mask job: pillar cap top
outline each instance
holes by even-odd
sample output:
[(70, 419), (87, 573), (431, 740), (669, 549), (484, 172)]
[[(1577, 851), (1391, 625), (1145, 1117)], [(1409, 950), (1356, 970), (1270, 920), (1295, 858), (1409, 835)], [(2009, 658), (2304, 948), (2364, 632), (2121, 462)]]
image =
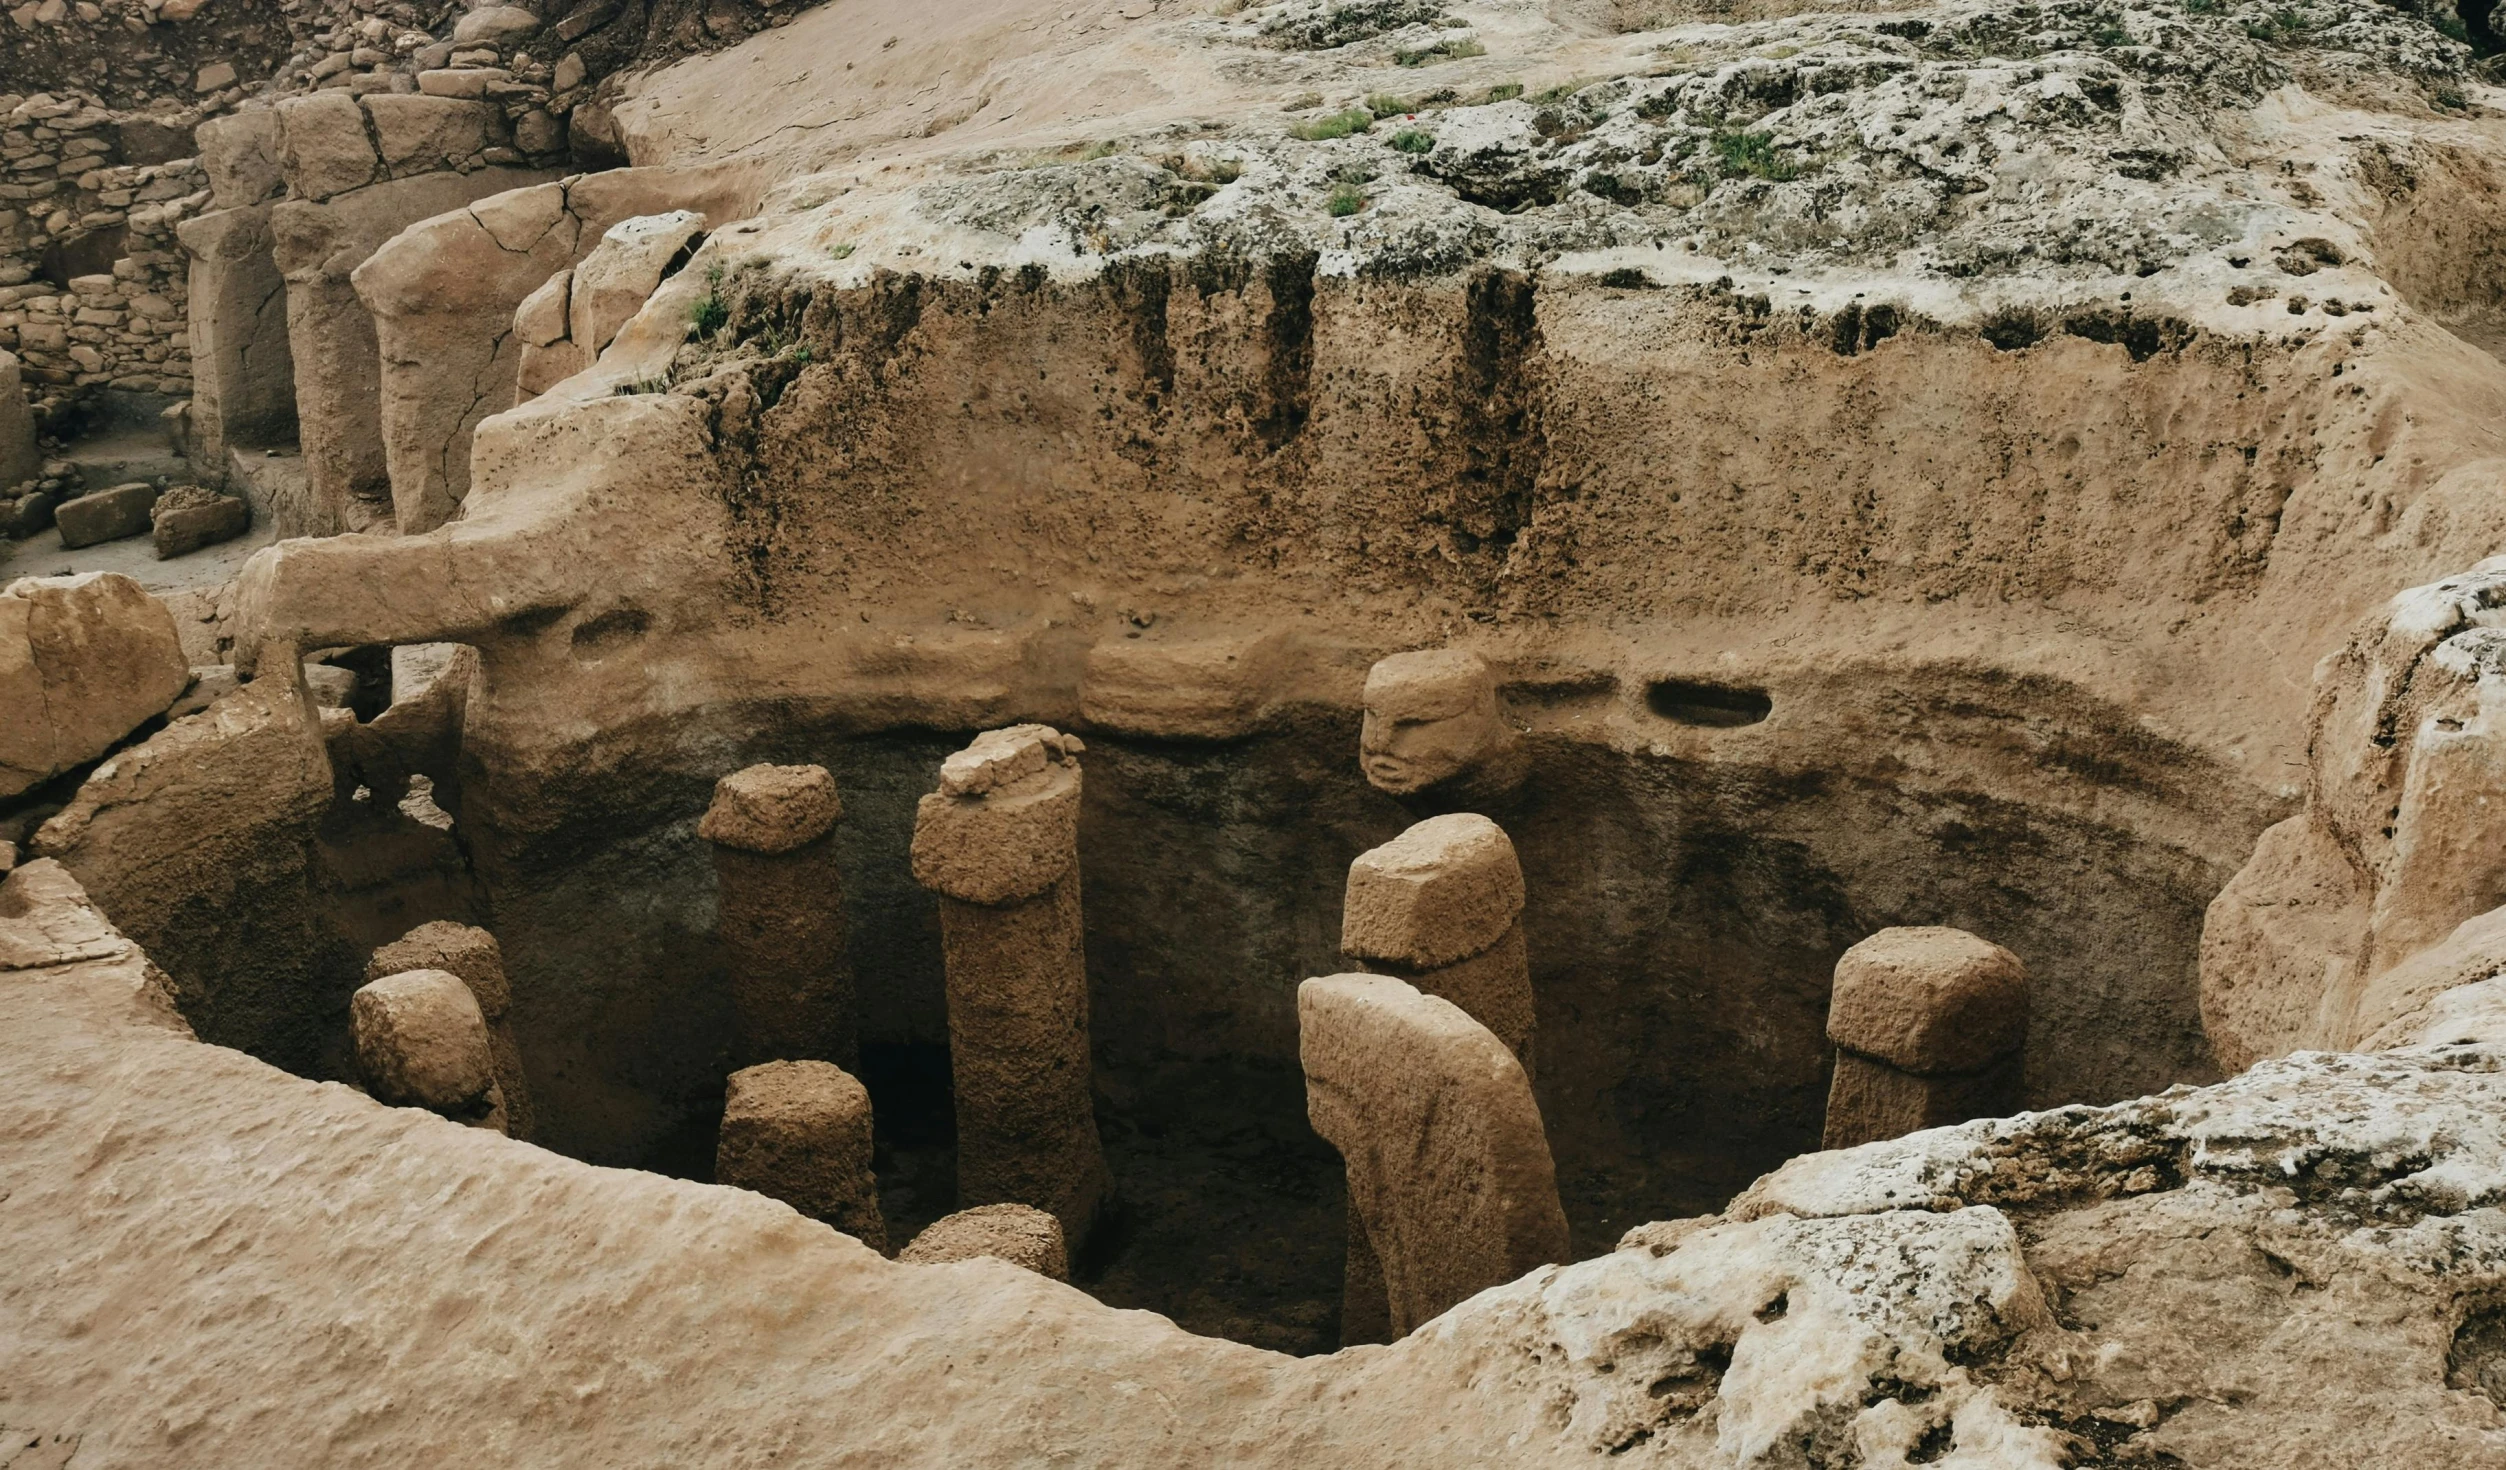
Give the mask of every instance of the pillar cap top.
[(1455, 963), (1492, 948), (1519, 921), (1527, 892), (1513, 844), (1498, 824), (1481, 815), (1458, 812), (1416, 823), (1395, 839), (1360, 855), (1351, 865), (1345, 890), (1342, 951), (1350, 957), (1427, 968)]
[(756, 764), (722, 777), (716, 784), (713, 799), (698, 828), (700, 838), (720, 845), (763, 854), (790, 852), (824, 835), (842, 816), (841, 801), (831, 774), (822, 766)]
[(2024, 1045), (2028, 1018), (2028, 975), (2021, 961), (2007, 949), (1955, 928), (1930, 926), (1883, 929), (1850, 948), (1836, 965), (1827, 1033), (1837, 1045), (1915, 1074), (1934, 1075), (1980, 1071)]

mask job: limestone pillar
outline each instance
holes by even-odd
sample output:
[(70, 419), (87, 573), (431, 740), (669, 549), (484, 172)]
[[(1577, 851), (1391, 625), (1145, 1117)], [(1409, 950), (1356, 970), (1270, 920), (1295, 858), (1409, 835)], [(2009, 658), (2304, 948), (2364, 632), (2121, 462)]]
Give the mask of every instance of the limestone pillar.
[(505, 1111), (495, 1081), (486, 1022), (468, 986), (457, 976), (445, 970), (423, 969), (372, 980), (353, 994), (350, 1007), (354, 1054), (371, 1095), (387, 1104), (424, 1108), (472, 1126), (505, 1132)]
[(991, 1256), (1062, 1282), (1069, 1280), (1067, 1254), (1059, 1222), (1049, 1213), (1020, 1204), (995, 1204), (976, 1207), (946, 1216), (918, 1234), (897, 1258), (913, 1264), (939, 1264)]
[(729, 1079), (716, 1159), (715, 1182), (765, 1194), (884, 1253), (886, 1234), (872, 1168), (873, 1114), (866, 1088), (847, 1072), (824, 1060), (774, 1061), (734, 1072)]
[(939, 790), (922, 798), (911, 852), (915, 879), (939, 895), (957, 1121), (959, 1198), (964, 1204), (1022, 1202), (1055, 1215), (1068, 1242), (1085, 1240), (1110, 1179), (1095, 1129), (1077, 853), (1081, 742), (1042, 725), (1023, 725), (985, 733), (942, 765)]
[(1912, 927), (1885, 929), (1849, 949), (1836, 966), (1827, 1031), (1838, 1051), (1825, 1122), (1823, 1148), (1838, 1149), (1934, 1127), (2014, 1112), (2020, 1106), (2023, 1052), (2028, 1020), (2028, 979), (2021, 962), (2007, 950), (1953, 927)]
[(841, 881), (832, 831), (843, 813), (834, 781), (824, 767), (759, 764), (721, 778), (698, 831), (712, 846), (718, 885), (716, 933), (725, 961), (735, 1022), (734, 1053), (739, 1066), (780, 1059), (817, 1059), (855, 1066), (858, 1046), (853, 977), (847, 955)]
[(1312, 1125), (1343, 1154), (1351, 1197), (1381, 1264), (1391, 1334), (1399, 1337), (1475, 1293), (1568, 1257), (1571, 1245), (1541, 1118), (1526, 1072), (1493, 1033), (1453, 1004), (1391, 976), (1346, 974), (1306, 980), (1299, 989), (1300, 1048)]
[(470, 991), (487, 1028), (492, 1071), (502, 1099), (509, 1136), (528, 1140), (535, 1135), (535, 1111), (509, 1015), (511, 991), (497, 939), (484, 929), (439, 920), (425, 924), (374, 952), (364, 974), (368, 982), (411, 971), (438, 970), (456, 975)]
[(208, 481), (227, 483), (230, 449), (283, 445), (297, 439), (294, 366), (286, 318), (286, 283), (275, 260), (269, 205), (258, 203), (208, 213), (179, 223), (175, 233), (189, 256), (189, 328), (194, 374), (190, 430), (193, 470)]
[[(1535, 1012), (1521, 921), (1526, 889), (1514, 848), (1503, 830), (1484, 816), (1457, 813), (1417, 823), (1391, 842), (1362, 854), (1351, 865), (1344, 901), (1342, 953), (1353, 964), (1406, 979), (1422, 991), (1450, 1001), (1492, 1032), (1518, 1060), (1527, 1076), (1534, 1075)], [(1352, 1198), (1349, 1212), (1342, 1330), (1344, 1344), (1389, 1340), (1390, 1329), (1379, 1265)]]

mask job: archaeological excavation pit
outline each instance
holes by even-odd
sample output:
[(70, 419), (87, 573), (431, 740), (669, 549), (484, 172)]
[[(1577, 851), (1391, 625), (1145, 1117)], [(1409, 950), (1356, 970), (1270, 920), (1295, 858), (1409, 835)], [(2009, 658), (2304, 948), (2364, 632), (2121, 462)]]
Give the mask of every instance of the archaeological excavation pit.
[(104, 8), (0, 27), (9, 168), (79, 205), (0, 220), (0, 875), (5, 1276), (0, 1292), (0, 1465), (417, 1463), (458, 1451), (511, 1463), (2082, 1465), (2506, 1462), (2505, 877), (2492, 703), (2506, 686), (2505, 99), (2486, 10), (2150, 4), (1844, 11), (1548, 3), (997, 4), (946, 17), (895, 4), (382, 8), (337, 1), (213, 29)]

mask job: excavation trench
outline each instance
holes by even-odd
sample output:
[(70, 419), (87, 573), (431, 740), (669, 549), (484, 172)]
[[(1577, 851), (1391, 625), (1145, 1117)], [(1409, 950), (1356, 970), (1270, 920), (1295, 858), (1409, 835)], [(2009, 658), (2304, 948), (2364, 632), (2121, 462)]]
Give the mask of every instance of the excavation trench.
[[(1323, 277), (1303, 258), (1058, 283), (1037, 272), (822, 287), (734, 271), (723, 335), (682, 352), (668, 384), (528, 406), (481, 429), (471, 505), (411, 586), (379, 550), (280, 547), (281, 587), (304, 644), (460, 639), (480, 648), (456, 785), (466, 896), (367, 903), (359, 942), (448, 908), (497, 932), (546, 1146), (589, 1161), (705, 1177), (730, 1054), (710, 852), (694, 833), (718, 777), (759, 760), (827, 766), (843, 796), (837, 843), (889, 1230), (896, 1240), (956, 1206), (937, 905), (907, 871), (916, 802), (975, 731), (1036, 719), (1086, 736), (1080, 851), (1098, 1120), (1117, 1203), (1077, 1261), (1082, 1286), (1205, 1332), (1304, 1353), (1336, 1344), (1344, 1216), (1338, 1159), (1307, 1127), (1294, 1002), (1300, 980), (1335, 972), (1348, 864), (1422, 815), (1369, 787), (1357, 766), (1360, 690), (1373, 659), (1440, 643), (1485, 649), (1529, 758), (1525, 784), (1486, 808), (1519, 850), (1539, 1026), (1537, 1092), (1578, 1253), (1603, 1252), (1632, 1224), (1707, 1211), (1819, 1138), (1831, 1056), (1822, 1031), (1837, 956), (1888, 925), (1953, 924), (2015, 951), (2034, 977), (2024, 1096), (2031, 1106), (2117, 1100), (2211, 1077), (2195, 994), (2202, 915), (2264, 827), (2291, 811), (2306, 668), (2395, 579), (2317, 557), (2384, 511), (2347, 488), (2439, 428), (2347, 433), (2391, 414), (2367, 338), (2236, 339), (2113, 305), (2037, 311), (2022, 339), (1905, 314), (1884, 337), (1725, 287), (1645, 291), (1484, 271), (1441, 284)], [(299, 1070), (322, 1070), (336, 1043), (202, 1030)], [(2484, 525), (2466, 510), (2413, 552), (2447, 566)], [(306, 1031), (337, 1030), (345, 987), (305, 986)]]
[[(2175, 839), (1980, 790), (1794, 766), (1779, 742), (1741, 743), (1782, 729), (1779, 698), (1683, 688), (1680, 701), (1647, 687), (1511, 702), (1532, 733), (1530, 780), (1496, 815), (1515, 839), (1530, 887), (1526, 924), (1540, 1018), (1538, 1089), (1579, 1254), (1605, 1251), (1632, 1224), (1714, 1210), (1756, 1175), (1818, 1143), (1830, 1054), (1822, 1032), (1831, 970), (1846, 946), (1888, 924), (1949, 923), (1991, 936), (2026, 958), (2039, 984), (2028, 1093), (2035, 1104), (2118, 1099), (2206, 1076), (2195, 1003), (2195, 958), (2203, 907), (2227, 873)], [(1194, 1330), (1300, 1353), (1337, 1345), (1343, 1214), (1338, 1157), (1307, 1128), (1293, 1004), (1298, 981), (1338, 970), (1340, 896), (1350, 860), (1413, 819), (1358, 774), (1354, 712), (1308, 706), (1243, 739), (1207, 743), (1090, 735), (1081, 844), (1099, 1127), (1117, 1184), (1116, 1205), (1078, 1256), (1078, 1281), (1111, 1304), (1156, 1309)], [(711, 937), (714, 870), (693, 829), (715, 770), (764, 759), (827, 765), (844, 795), (839, 847), (886, 1214), (897, 1240), (955, 1208), (946, 1025), (935, 903), (906, 870), (916, 801), (971, 731), (862, 733), (791, 725), (724, 751), (710, 720), (631, 734), (646, 759), (602, 773), (607, 813), (582, 790), (539, 790), (572, 815), (532, 834), (494, 830), (507, 793), (491, 778), (471, 784), (482, 906), (504, 945), (546, 1145), (589, 1160), (708, 1178), (732, 1022)], [(1665, 742), (1631, 750), (1544, 728), (1599, 703), (1643, 711)], [(2128, 750), (2070, 783), (2139, 781)], [(2043, 716), (2007, 691), (1990, 727)], [(1734, 725), (1763, 699), (1775, 715)]]

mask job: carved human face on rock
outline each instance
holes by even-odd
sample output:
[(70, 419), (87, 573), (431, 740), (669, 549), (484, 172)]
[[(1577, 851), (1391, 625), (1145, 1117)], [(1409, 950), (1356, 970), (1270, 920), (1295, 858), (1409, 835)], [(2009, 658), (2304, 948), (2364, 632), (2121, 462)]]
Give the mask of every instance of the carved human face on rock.
[(1365, 711), (1361, 737), (1361, 768), (1372, 786), (1392, 796), (1408, 796), (1451, 783), (1477, 771), (1511, 744), (1512, 733), (1499, 717), (1493, 679), (1487, 664), (1476, 654), (1451, 650), (1432, 650), (1394, 655), (1374, 664), (1365, 687)]

